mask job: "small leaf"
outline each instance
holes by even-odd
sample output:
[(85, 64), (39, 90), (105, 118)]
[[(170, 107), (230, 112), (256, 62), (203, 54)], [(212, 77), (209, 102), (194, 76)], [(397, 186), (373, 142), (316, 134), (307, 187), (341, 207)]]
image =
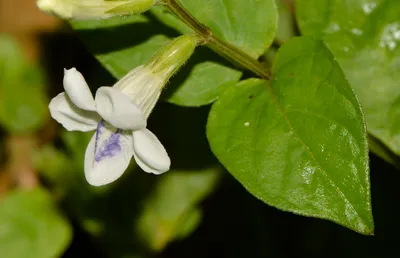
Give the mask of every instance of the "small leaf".
[(371, 213), (367, 139), (362, 111), (357, 99), (339, 66), (330, 52), (322, 42), (306, 37), (290, 39), (279, 51), (274, 67), (274, 76), (270, 86), (266, 81), (254, 79), (244, 81), (231, 88), (214, 104), (210, 113), (207, 128), (207, 134), (213, 152), (227, 169), (251, 193), (266, 203), (286, 211), (290, 211), (298, 214), (331, 220), (363, 234), (372, 234), (374, 226)]
[(15, 191), (9, 194), (2, 202), (0, 206), (0, 253), (2, 257), (13, 258), (48, 258), (59, 257), (68, 246), (71, 239), (71, 228), (67, 221), (59, 213), (53, 202), (52, 197), (44, 189), (37, 189), (30, 191)]
[(13, 133), (28, 133), (36, 130), (42, 126), (48, 114), (47, 109), (47, 101), (44, 89), (44, 81), (42, 77), (41, 72), (38, 68), (29, 64), (23, 55), (16, 41), (9, 36), (4, 35), (0, 35), (0, 68), (1, 72), (0, 81), (0, 123), (9, 131)]
[(365, 115), (368, 127), (368, 132), (389, 147), (395, 153), (400, 154), (400, 75), (399, 71), (400, 57), (400, 0), (361, 0), (357, 1), (341, 0), (298, 0), (296, 7), (297, 19), (301, 32), (306, 35), (316, 35), (322, 38), (327, 44), (343, 69), (352, 86), (356, 92), (365, 111)]

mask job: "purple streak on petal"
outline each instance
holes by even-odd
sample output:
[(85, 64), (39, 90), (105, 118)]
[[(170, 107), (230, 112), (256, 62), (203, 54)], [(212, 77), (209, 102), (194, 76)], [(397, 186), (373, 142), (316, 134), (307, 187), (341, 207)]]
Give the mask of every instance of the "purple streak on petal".
[(104, 126), (104, 121), (102, 120), (98, 125), (96, 131), (95, 149), (95, 153), (97, 153), (97, 149), (99, 137), (100, 133), (101, 135), (101, 130)]
[(100, 146), (98, 141), (100, 137), (99, 136), (102, 132), (100, 129), (105, 125), (101, 123), (100, 122), (96, 133), (95, 152), (95, 162), (99, 162), (105, 159), (113, 157), (118, 154), (121, 150), (120, 141), (120, 136), (121, 130), (117, 130), (115, 133), (111, 134), (109, 138), (104, 140)]

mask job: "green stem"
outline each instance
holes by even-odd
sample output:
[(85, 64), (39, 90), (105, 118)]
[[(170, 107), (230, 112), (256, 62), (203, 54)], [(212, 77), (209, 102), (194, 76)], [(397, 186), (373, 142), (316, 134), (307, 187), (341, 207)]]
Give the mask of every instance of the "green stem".
[(191, 28), (200, 36), (204, 39), (204, 44), (205, 44), (223, 57), (252, 72), (256, 75), (264, 79), (270, 79), (271, 76), (267, 68), (266, 68), (259, 62), (241, 50), (234, 46), (216, 37), (208, 27), (196, 20), (181, 4), (178, 0), (161, 0), (169, 9), (173, 13), (181, 20), (187, 25)]

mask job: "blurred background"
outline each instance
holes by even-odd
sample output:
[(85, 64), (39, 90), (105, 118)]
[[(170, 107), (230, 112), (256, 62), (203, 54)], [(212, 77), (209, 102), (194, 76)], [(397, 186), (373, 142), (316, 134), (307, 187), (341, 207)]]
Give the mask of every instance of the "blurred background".
[[(98, 257), (102, 258), (137, 257), (302, 257), (400, 257), (399, 186), (400, 177), (398, 170), (371, 154), (372, 203), (376, 228), (375, 236), (363, 236), (331, 222), (298, 216), (269, 207), (251, 195), (226, 171), (221, 167), (209, 149), (205, 134), (205, 126), (209, 107), (185, 108), (166, 103), (159, 103), (149, 121), (149, 126), (164, 144), (174, 162), (174, 168), (164, 175), (157, 177), (144, 173), (133, 164), (123, 176), (113, 184), (99, 188), (88, 186), (83, 175), (83, 156), (92, 133), (67, 132), (50, 117), (47, 106), (51, 98), (62, 92), (63, 69), (75, 67), (82, 72), (93, 89), (105, 85), (111, 85), (116, 81), (91, 55), (67, 23), (40, 12), (36, 7), (35, 0), (0, 0), (0, 258)], [(287, 14), (292, 11), (287, 4)]]

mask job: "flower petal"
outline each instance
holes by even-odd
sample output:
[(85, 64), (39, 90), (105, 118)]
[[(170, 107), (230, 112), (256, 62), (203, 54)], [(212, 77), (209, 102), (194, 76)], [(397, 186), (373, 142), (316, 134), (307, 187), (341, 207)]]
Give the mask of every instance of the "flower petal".
[(133, 153), (132, 135), (125, 133), (122, 130), (111, 128), (103, 122), (99, 123), (99, 124), (96, 132), (89, 143), (85, 155), (85, 176), (88, 183), (95, 186), (99, 186), (111, 183), (120, 177), (124, 172), (128, 166)]
[(67, 130), (72, 131), (82, 131), (84, 132), (94, 130), (96, 129), (97, 125), (101, 119), (99, 115), (95, 112), (90, 111), (86, 111), (78, 108), (74, 105), (64, 92), (58, 95), (52, 99), (49, 105), (50, 112), (52, 117), (58, 122), (64, 126)]
[(92, 111), (96, 111), (96, 106), (91, 92), (82, 74), (74, 68), (68, 70), (64, 68), (64, 76), (63, 83), (65, 91), (73, 103), (78, 107), (85, 110)]
[(133, 154), (135, 158), (137, 164), (146, 172), (156, 174), (160, 174), (165, 172), (169, 170), (170, 166), (170, 159), (165, 149), (161, 143), (158, 139), (152, 132), (147, 129), (143, 129), (132, 133), (133, 137)]
[(143, 114), (139, 107), (132, 103), (129, 98), (118, 89), (110, 87), (100, 87), (97, 91), (95, 101), (96, 102), (97, 110), (101, 117), (115, 127), (120, 129), (127, 130), (138, 130), (146, 127), (146, 119)]

